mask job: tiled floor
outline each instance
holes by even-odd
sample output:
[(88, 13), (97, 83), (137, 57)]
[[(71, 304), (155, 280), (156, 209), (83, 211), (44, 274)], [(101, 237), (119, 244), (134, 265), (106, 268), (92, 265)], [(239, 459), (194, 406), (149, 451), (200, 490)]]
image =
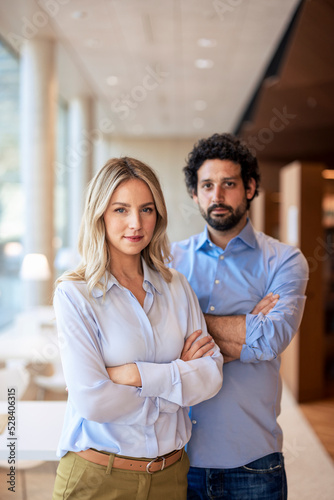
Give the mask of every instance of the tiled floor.
[(300, 408), (311, 425), (320, 440), (334, 462), (334, 398), (329, 398), (327, 399), (300, 405)]

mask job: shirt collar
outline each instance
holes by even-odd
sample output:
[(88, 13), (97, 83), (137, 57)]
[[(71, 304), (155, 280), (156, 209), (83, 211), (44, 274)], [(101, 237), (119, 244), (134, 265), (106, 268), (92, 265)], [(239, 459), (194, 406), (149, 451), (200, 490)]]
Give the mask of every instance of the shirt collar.
[[(247, 222), (245, 226), (236, 237), (233, 238), (229, 244), (233, 241), (237, 240), (241, 240), (247, 245), (252, 248), (255, 248), (256, 244), (256, 239), (255, 232), (250, 220), (247, 217)], [(212, 245), (209, 234), (207, 225), (204, 230), (199, 236), (196, 247), (196, 251), (208, 244)]]
[(256, 237), (255, 232), (250, 220), (247, 217), (247, 222), (245, 226), (241, 231), (233, 240), (239, 239), (241, 240), (247, 245), (252, 248), (256, 248)]
[[(144, 277), (143, 279), (143, 283), (147, 283), (151, 285), (160, 295), (161, 293), (161, 289), (160, 276), (158, 272), (153, 270), (148, 266), (143, 258), (141, 260), (143, 268)], [(106, 293), (115, 285), (120, 286), (118, 280), (107, 270), (100, 280), (100, 284), (103, 285), (107, 280)], [(103, 296), (103, 292), (99, 287), (95, 286), (92, 292), (93, 297), (98, 298)]]

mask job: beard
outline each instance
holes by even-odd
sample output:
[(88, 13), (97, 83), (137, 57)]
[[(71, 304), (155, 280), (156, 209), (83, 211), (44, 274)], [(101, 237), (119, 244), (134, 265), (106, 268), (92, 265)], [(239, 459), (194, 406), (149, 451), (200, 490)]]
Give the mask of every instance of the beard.
[[(210, 227), (218, 231), (227, 231), (232, 229), (237, 226), (247, 211), (247, 200), (245, 199), (242, 204), (238, 206), (235, 210), (230, 206), (226, 205), (222, 203), (214, 204), (209, 207), (207, 213), (199, 204), (199, 210), (202, 216)], [(217, 208), (222, 208), (229, 211), (227, 214), (216, 215), (211, 218), (211, 213)]]

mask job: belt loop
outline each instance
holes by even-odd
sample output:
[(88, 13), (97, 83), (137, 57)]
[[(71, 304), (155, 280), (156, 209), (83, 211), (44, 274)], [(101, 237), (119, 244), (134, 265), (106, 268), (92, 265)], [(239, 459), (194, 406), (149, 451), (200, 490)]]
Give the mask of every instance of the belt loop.
[(115, 456), (115, 454), (110, 454), (109, 457), (108, 465), (106, 470), (106, 474), (109, 475), (111, 474), (111, 471), (112, 469)]

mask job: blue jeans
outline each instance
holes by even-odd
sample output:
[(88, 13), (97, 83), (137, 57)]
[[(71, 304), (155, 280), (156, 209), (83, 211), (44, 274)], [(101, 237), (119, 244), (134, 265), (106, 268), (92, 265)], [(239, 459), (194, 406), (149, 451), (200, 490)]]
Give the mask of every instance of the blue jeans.
[(187, 500), (193, 500), (287, 500), (287, 485), (285, 472), (283, 455), (280, 453), (273, 453), (241, 467), (229, 469), (208, 469), (191, 467), (188, 474), (188, 487)]

